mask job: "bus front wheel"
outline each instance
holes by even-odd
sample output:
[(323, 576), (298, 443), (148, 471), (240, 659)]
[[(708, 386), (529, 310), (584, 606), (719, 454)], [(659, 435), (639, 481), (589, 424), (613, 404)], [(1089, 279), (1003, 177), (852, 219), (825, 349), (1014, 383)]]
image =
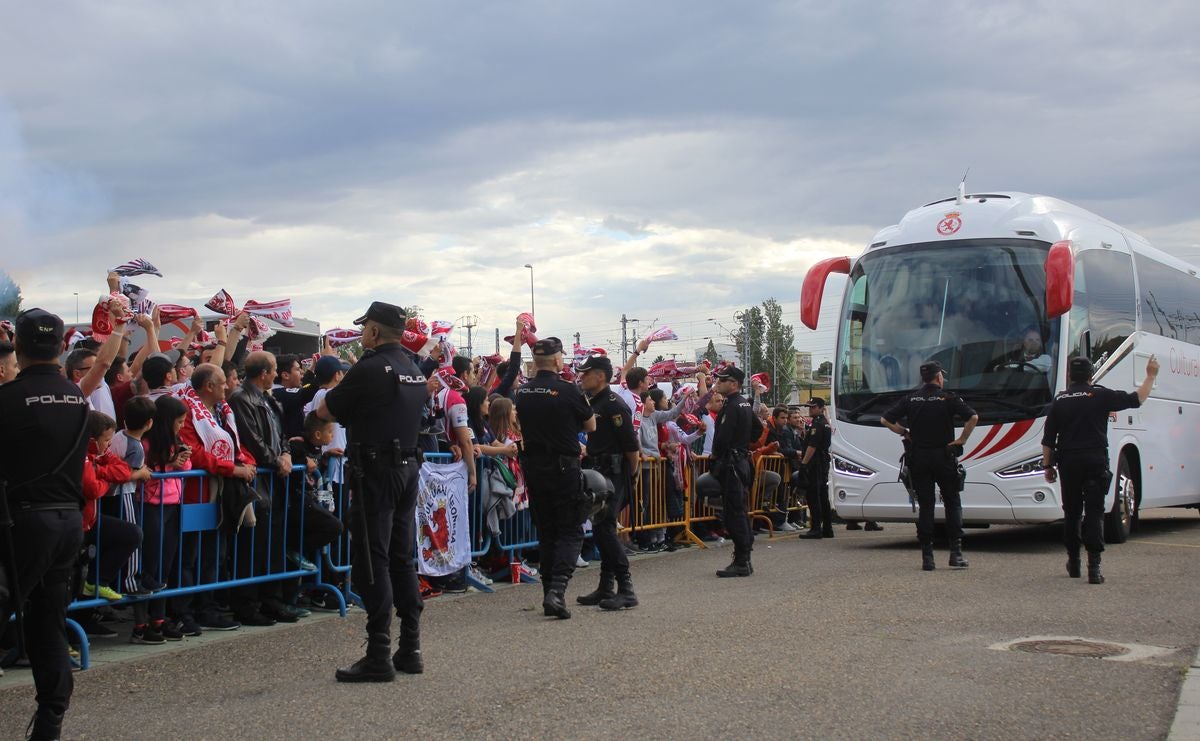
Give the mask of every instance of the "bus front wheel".
[(1137, 514), (1138, 499), (1133, 469), (1126, 455), (1122, 453), (1118, 462), (1118, 470), (1115, 477), (1116, 495), (1112, 510), (1106, 515), (1104, 524), (1105, 540), (1110, 543), (1120, 544), (1126, 542), (1131, 531)]

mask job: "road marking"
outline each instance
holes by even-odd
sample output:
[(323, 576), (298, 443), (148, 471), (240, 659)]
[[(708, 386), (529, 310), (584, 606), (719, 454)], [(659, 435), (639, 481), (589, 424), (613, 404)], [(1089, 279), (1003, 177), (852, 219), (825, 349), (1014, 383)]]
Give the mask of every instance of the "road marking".
[(1200, 544), (1188, 544), (1166, 543), (1159, 543), (1138, 541), (1134, 541), (1130, 544), (1145, 545), (1172, 547), (1197, 548), (1200, 549)]

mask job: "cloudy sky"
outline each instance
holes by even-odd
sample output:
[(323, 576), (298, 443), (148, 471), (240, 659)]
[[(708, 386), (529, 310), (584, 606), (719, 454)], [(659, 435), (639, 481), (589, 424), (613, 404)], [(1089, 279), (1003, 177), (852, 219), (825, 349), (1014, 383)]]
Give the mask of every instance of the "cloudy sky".
[(1200, 7), (1193, 2), (713, 3), (689, 2), (9, 3), (0, 37), (0, 265), (20, 283), (26, 300), (74, 318), (74, 293), (94, 302), (109, 266), (134, 257), (149, 258), (167, 277), (141, 281), (158, 300), (198, 305), (222, 287), (239, 300), (293, 298), (296, 315), (343, 327), (373, 298), (423, 306), (431, 320), (476, 315), (486, 343), (530, 303), (528, 263), (534, 265), (536, 312), (543, 334), (580, 332), (584, 343), (616, 346), (622, 315), (673, 326), (685, 340), (659, 349), (682, 353), (728, 334), (737, 309), (776, 296), (797, 328), (797, 345), (826, 358), (833, 341), (798, 326), (798, 292), (805, 270), (818, 258), (859, 252), (874, 232), (922, 203), (952, 194), (968, 166), (970, 190), (1020, 190), (1064, 197), (1141, 232), (1170, 253), (1200, 261)]

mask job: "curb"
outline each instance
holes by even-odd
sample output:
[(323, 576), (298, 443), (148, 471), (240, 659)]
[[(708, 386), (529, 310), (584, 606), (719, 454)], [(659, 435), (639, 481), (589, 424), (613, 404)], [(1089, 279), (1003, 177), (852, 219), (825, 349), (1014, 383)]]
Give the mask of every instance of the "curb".
[(1168, 741), (1186, 741), (1200, 738), (1200, 650), (1198, 650), (1192, 661), (1181, 688), (1180, 695), (1174, 720), (1168, 735)]

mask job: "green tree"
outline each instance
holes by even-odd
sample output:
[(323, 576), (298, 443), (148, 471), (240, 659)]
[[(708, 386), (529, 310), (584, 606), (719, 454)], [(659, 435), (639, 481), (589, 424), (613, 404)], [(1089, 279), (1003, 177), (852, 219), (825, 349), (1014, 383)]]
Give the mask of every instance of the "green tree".
[(765, 322), (765, 332), (763, 346), (764, 365), (759, 369), (769, 372), (772, 377), (772, 388), (768, 395), (771, 403), (776, 405), (786, 400), (795, 380), (795, 353), (794, 348), (795, 336), (793, 326), (782, 321), (782, 305), (774, 298), (767, 298), (761, 306)]
[(713, 339), (709, 339), (707, 347), (703, 354), (702, 358), (707, 360), (715, 366), (720, 360), (720, 356), (716, 350)]
[(734, 344), (739, 356), (738, 365), (745, 371), (752, 373), (760, 372), (766, 368), (766, 363), (764, 354), (766, 330), (766, 325), (762, 309), (756, 305), (734, 315), (738, 322), (738, 328), (734, 331), (733, 338)]
[(19, 287), (7, 272), (0, 270), (0, 318), (13, 319), (21, 310), (22, 298)]
[(815, 376), (826, 377), (831, 376), (833, 367), (831, 361), (826, 360), (819, 364)]

